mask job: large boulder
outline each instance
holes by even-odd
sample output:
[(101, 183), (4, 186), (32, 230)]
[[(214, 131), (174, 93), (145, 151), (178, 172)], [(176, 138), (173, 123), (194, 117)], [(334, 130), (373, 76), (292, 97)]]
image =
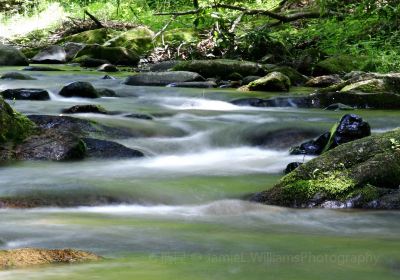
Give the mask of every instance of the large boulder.
[(197, 73), (185, 71), (173, 71), (169, 72), (154, 72), (142, 73), (132, 76), (127, 77), (124, 83), (128, 85), (139, 86), (165, 86), (174, 83), (190, 82), (199, 81), (204, 81), (203, 77)]
[(8, 89), (1, 92), (0, 91), (0, 95), (5, 99), (14, 100), (34, 100), (38, 101), (49, 100), (50, 98), (49, 93), (47, 90), (41, 89), (37, 89), (21, 88), (19, 89)]
[(32, 58), (32, 62), (36, 63), (51, 64), (56, 64), (65, 63), (67, 60), (67, 55), (64, 48), (60, 46), (49, 46), (38, 53)]
[(291, 150), (291, 154), (295, 154), (318, 155), (332, 149), (342, 144), (366, 137), (371, 135), (371, 129), (368, 123), (364, 121), (360, 116), (353, 114), (347, 114), (342, 117), (340, 121), (332, 127), (330, 132), (326, 132), (320, 136), (315, 140), (308, 141), (304, 143), (297, 147), (295, 147)]
[(305, 86), (312, 87), (326, 87), (341, 83), (343, 81), (340, 77), (339, 75), (335, 74), (333, 75), (326, 75), (315, 77), (310, 79), (306, 82)]
[(25, 66), (29, 65), (27, 58), (20, 51), (14, 47), (0, 44), (0, 66)]
[(344, 87), (339, 91), (344, 92), (349, 92), (354, 91), (358, 92), (371, 93), (381, 93), (390, 92), (390, 90), (386, 85), (383, 79), (371, 79), (354, 83), (348, 85)]
[(23, 248), (25, 249), (0, 250), (0, 270), (15, 268), (27, 267), (28, 266), (41, 265), (41, 266), (50, 264), (71, 263), (77, 263), (87, 261), (98, 261), (102, 258), (92, 253), (70, 249), (58, 249), (52, 250), (48, 249), (28, 248)]
[(36, 80), (36, 78), (30, 76), (19, 72), (9, 72), (2, 75), (1, 75), (0, 79), (13, 80)]
[(353, 208), (400, 208), (400, 192), (398, 187), (400, 183), (400, 128), (383, 134), (375, 135), (341, 145), (302, 165), (281, 179), (279, 183), (270, 189), (254, 196), (253, 200), (264, 203), (282, 206), (295, 207)]
[(115, 142), (90, 138), (84, 138), (83, 140), (86, 145), (87, 151), (87, 156), (97, 158), (129, 158), (142, 157), (145, 155), (140, 151), (136, 150), (126, 147), (121, 144)]
[(263, 77), (248, 84), (247, 88), (251, 91), (289, 91), (291, 83), (289, 78), (285, 75), (279, 72), (272, 72), (267, 75)]
[(83, 56), (91, 58), (105, 60), (112, 64), (119, 65), (135, 66), (139, 63), (140, 58), (137, 53), (132, 50), (127, 49), (122, 47), (106, 47), (99, 45), (96, 44), (92, 45), (87, 45), (81, 50), (76, 54), (76, 58), (83, 57)]
[(150, 51), (154, 48), (153, 40), (154, 32), (147, 27), (143, 26), (139, 26), (137, 27), (121, 33), (112, 38), (104, 43), (103, 46), (110, 47), (123, 47), (129, 50), (132, 50), (141, 55), (145, 54)]
[(285, 75), (290, 78), (291, 85), (302, 85), (307, 82), (308, 78), (300, 73), (298, 71), (291, 67), (287, 66), (280, 66), (276, 67), (272, 67), (271, 69), (266, 70), (267, 75), (268, 74), (274, 72), (279, 72)]
[(66, 53), (66, 57), (67, 61), (69, 61), (73, 59), (79, 51), (83, 49), (85, 46), (86, 45), (82, 43), (70, 42), (66, 42), (63, 46)]
[(72, 114), (81, 113), (93, 113), (104, 114), (108, 114), (107, 110), (103, 107), (100, 105), (88, 104), (84, 104), (86, 105), (75, 105), (73, 106), (62, 110), (62, 113)]
[(174, 66), (172, 70), (179, 71), (189, 71), (198, 73), (204, 77), (208, 78), (217, 77), (224, 79), (226, 79), (234, 73), (238, 73), (242, 76), (257, 75), (263, 74), (263, 70), (260, 64), (254, 63), (254, 62), (223, 59), (217, 59), (215, 60), (201, 60), (183, 61)]
[(98, 28), (100, 29), (89, 30), (79, 33), (68, 36), (62, 39), (62, 42), (71, 42), (85, 44), (103, 44), (118, 34), (119, 32), (112, 29), (104, 28)]
[(92, 85), (92, 84), (88, 82), (76, 81), (78, 82), (73, 82), (68, 84), (63, 87), (59, 93), (61, 96), (68, 97), (73, 97), (92, 98), (99, 98), (100, 96), (96, 90)]

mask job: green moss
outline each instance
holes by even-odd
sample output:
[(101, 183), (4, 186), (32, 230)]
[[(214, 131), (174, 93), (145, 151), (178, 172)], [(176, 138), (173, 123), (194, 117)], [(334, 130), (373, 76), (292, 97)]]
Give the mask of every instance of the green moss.
[(389, 91), (385, 85), (384, 81), (380, 79), (372, 79), (370, 80), (362, 81), (348, 85), (344, 87), (340, 90), (341, 92), (358, 91), (368, 93), (374, 93), (389, 92)]
[(291, 84), (297, 85), (301, 85), (305, 83), (308, 79), (303, 75), (296, 70), (291, 67), (285, 66), (281, 66), (279, 67), (274, 67), (271, 69), (267, 71), (267, 73), (276, 72), (280, 72), (290, 78)]
[(152, 50), (154, 46), (152, 40), (155, 33), (146, 27), (142, 26), (127, 31), (120, 34), (105, 42), (103, 46), (110, 47), (123, 47), (129, 50), (132, 50), (139, 54), (145, 54)]
[[(163, 35), (164, 39), (164, 41), (169, 42), (189, 43), (192, 42), (196, 41), (199, 39), (198, 34), (195, 30), (191, 29), (186, 29), (182, 28), (180, 29), (174, 29), (166, 31)], [(161, 36), (157, 39), (158, 43), (161, 43)]]
[(122, 47), (106, 47), (98, 45), (86, 45), (82, 50), (78, 52), (73, 62), (79, 61), (80, 57), (84, 57), (84, 56), (96, 59), (101, 59), (109, 61), (111, 63), (118, 65), (129, 65), (134, 66), (138, 63), (140, 58), (134, 51), (126, 49)]
[(291, 82), (289, 78), (285, 75), (279, 72), (272, 72), (267, 75), (266, 76), (251, 82), (248, 86), (247, 86), (250, 91), (289, 91), (291, 84)]
[(114, 37), (119, 34), (119, 33), (120, 32), (105, 28), (100, 28), (102, 29), (89, 30), (63, 38), (61, 42), (72, 42), (88, 44), (103, 44)]
[(346, 55), (340, 55), (338, 56), (331, 57), (319, 62), (315, 67), (314, 74), (320, 75), (331, 74), (341, 74), (350, 72), (354, 70), (362, 70), (365, 62), (365, 58), (361, 57)]

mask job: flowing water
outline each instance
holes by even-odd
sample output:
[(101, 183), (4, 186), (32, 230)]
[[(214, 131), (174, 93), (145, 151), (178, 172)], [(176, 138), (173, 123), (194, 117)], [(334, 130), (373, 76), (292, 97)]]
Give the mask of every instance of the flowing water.
[[(109, 160), (87, 160), (79, 162), (25, 162), (0, 166), (0, 197), (24, 196), (66, 201), (83, 201), (98, 196), (112, 197), (125, 203), (67, 208), (0, 209), (0, 249), (31, 247), (58, 248), (74, 248), (91, 251), (106, 257), (102, 262), (85, 264), (46, 266), (0, 272), (0, 280), (35, 279), (261, 279), (400, 279), (400, 213), (395, 211), (378, 211), (298, 210), (255, 204), (245, 201), (251, 194), (272, 187), (282, 175), (282, 171), (289, 162), (310, 159), (289, 155), (288, 148), (277, 145), (254, 146), (251, 140), (252, 136), (277, 130), (306, 129), (318, 133), (326, 131), (344, 113), (292, 108), (256, 108), (235, 106), (227, 101), (246, 95), (230, 90), (214, 90), (123, 86), (120, 80), (101, 80), (99, 74), (88, 72), (29, 73), (39, 79), (34, 81), (0, 81), (0, 89), (25, 87), (46, 88), (51, 92), (51, 101), (10, 101), (16, 109), (27, 114), (60, 114), (61, 109), (78, 104), (100, 104), (110, 111), (120, 112), (112, 115), (79, 114), (75, 117), (95, 120), (101, 123), (130, 129), (137, 137), (127, 139), (109, 139), (144, 152), (147, 156), (139, 159)], [(88, 80), (98, 87), (106, 87), (114, 90), (122, 97), (91, 100), (62, 98), (57, 94), (63, 84), (75, 80)], [(398, 127), (400, 114), (395, 111), (356, 111), (370, 123), (375, 134)], [(130, 113), (141, 113), (155, 115), (154, 120), (133, 119), (123, 116)], [(5, 72), (16, 68), (1, 68), (0, 72)], [(268, 95), (257, 93), (257, 97)]]

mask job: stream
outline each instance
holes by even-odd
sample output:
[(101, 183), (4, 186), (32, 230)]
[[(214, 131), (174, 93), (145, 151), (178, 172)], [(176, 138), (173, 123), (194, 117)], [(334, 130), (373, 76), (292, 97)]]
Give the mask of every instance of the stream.
[[(0, 272), (0, 280), (40, 279), (44, 280), (59, 279), (208, 279), (400, 279), (400, 211), (329, 210), (325, 209), (291, 209), (257, 204), (246, 201), (252, 194), (272, 187), (281, 177), (287, 164), (294, 161), (308, 161), (311, 157), (289, 155), (288, 148), (272, 140), (271, 145), (255, 146), (253, 138), (261, 134), (273, 135), (276, 130), (303, 129), (320, 133), (328, 130), (345, 113), (313, 109), (238, 107), (228, 101), (250, 95), (229, 89), (200, 89), (126, 86), (121, 83), (124, 74), (118, 74), (116, 80), (103, 80), (100, 72), (74, 71), (70, 66), (64, 66), (65, 72), (23, 72), (38, 78), (29, 81), (0, 80), (0, 90), (12, 88), (43, 88), (51, 92), (51, 101), (8, 101), (15, 109), (25, 114), (59, 115), (62, 109), (78, 104), (100, 104), (115, 115), (77, 114), (73, 116), (131, 130), (137, 137), (125, 139), (107, 139), (144, 152), (145, 158), (121, 159), (101, 159), (72, 162), (21, 162), (0, 166), (0, 197), (31, 196), (53, 199), (77, 200), (98, 195), (119, 198), (127, 203), (65, 208), (0, 209), (0, 250), (30, 247), (51, 248), (72, 248), (90, 251), (105, 257), (102, 262), (70, 265), (56, 265), (5, 271)], [(120, 97), (105, 97), (98, 99), (63, 98), (57, 94), (64, 84), (77, 80), (91, 82), (96, 88), (112, 88)], [(355, 110), (371, 125), (373, 133), (381, 133), (398, 127), (400, 118), (399, 111)], [(154, 115), (154, 120), (126, 118), (133, 113)], [(17, 67), (0, 67), (0, 74), (20, 69)], [(269, 97), (271, 93), (254, 93), (258, 97)]]

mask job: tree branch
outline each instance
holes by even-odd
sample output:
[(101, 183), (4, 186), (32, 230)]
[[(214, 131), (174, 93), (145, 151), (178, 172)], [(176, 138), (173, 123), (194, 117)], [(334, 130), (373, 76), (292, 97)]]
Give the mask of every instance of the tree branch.
[(89, 16), (90, 19), (95, 23), (98, 28), (104, 28), (103, 24), (94, 16), (91, 14), (86, 10), (85, 9), (84, 13)]
[(243, 8), (245, 7), (223, 4), (216, 4), (212, 5), (193, 10), (177, 12), (156, 13), (155, 16), (172, 15), (177, 16), (181, 16), (193, 14), (197, 14), (201, 12), (206, 9), (215, 9), (219, 8), (240, 11), (245, 15), (260, 15), (269, 17), (280, 21), (281, 22), (289, 22), (307, 18), (317, 18), (321, 17), (320, 12), (312, 11), (304, 11), (286, 15), (266, 10), (251, 9)]

